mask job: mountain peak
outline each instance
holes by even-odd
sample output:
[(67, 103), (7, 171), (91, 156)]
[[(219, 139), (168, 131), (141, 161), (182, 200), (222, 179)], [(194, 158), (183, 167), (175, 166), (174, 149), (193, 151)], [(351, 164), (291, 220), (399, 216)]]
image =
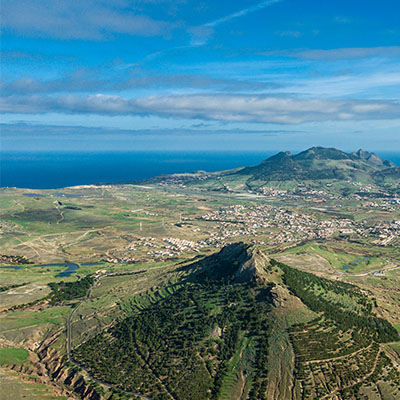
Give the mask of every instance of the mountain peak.
[(235, 274), (236, 281), (241, 282), (253, 281), (260, 282), (266, 282), (267, 280), (266, 272), (270, 265), (270, 259), (262, 253), (260, 249), (257, 247), (252, 246), (252, 247), (247, 248), (247, 253), (248, 259), (243, 263), (239, 267)]
[(356, 180), (377, 183), (387, 180), (400, 179), (399, 172), (391, 161), (384, 161), (374, 153), (371, 153), (361, 149), (352, 153), (347, 153), (335, 148), (327, 148), (318, 146), (314, 146), (293, 156), (290, 152), (280, 152), (263, 161), (259, 165), (243, 168), (234, 173), (251, 176), (253, 180), (270, 182), (271, 181), (279, 181), (324, 180), (331, 179), (344, 181), (349, 180)]
[(326, 159), (339, 160), (343, 160), (351, 158), (348, 154), (342, 151), (335, 148), (326, 148), (318, 146), (314, 146), (294, 156), (293, 159), (297, 160), (312, 159)]
[(263, 161), (263, 163), (274, 161), (279, 161), (287, 159), (291, 159), (292, 155), (292, 153), (288, 151), (282, 152), (284, 151), (281, 151), (274, 155)]
[(371, 153), (360, 148), (360, 149), (355, 152), (351, 153), (354, 155), (358, 156), (360, 158), (364, 159), (368, 158), (368, 157)]
[(379, 156), (374, 153), (369, 152), (362, 149), (360, 149), (356, 152), (353, 152), (352, 155), (354, 155), (362, 159), (377, 165), (382, 165), (385, 163), (384, 162)]
[(197, 277), (211, 279), (224, 279), (233, 280), (238, 283), (249, 282), (265, 282), (267, 279), (266, 272), (270, 264), (269, 258), (262, 253), (258, 247), (241, 242), (225, 245), (219, 252), (207, 256), (202, 259), (191, 264), (187, 268), (199, 268)]

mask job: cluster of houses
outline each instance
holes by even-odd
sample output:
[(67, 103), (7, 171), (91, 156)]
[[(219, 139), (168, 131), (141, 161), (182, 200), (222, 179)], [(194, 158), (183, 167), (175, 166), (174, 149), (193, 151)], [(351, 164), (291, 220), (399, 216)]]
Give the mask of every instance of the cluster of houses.
[(347, 235), (356, 232), (353, 230), (354, 222), (350, 220), (341, 218), (332, 218), (324, 220), (319, 220), (310, 215), (297, 213), (280, 207), (274, 207), (267, 205), (261, 205), (250, 207), (246, 207), (242, 205), (236, 205), (231, 207), (209, 212), (200, 218), (207, 221), (214, 221), (217, 225), (219, 229), (218, 233), (212, 235), (221, 241), (231, 236), (266, 234), (270, 236), (268, 242), (273, 245), (296, 242), (307, 240), (331, 238), (336, 235)]
[(395, 241), (400, 241), (400, 220), (393, 220), (395, 221), (381, 223), (376, 225), (371, 229), (371, 233), (377, 237), (373, 242), (374, 244), (382, 246), (386, 246), (394, 244)]
[[(219, 248), (234, 240), (238, 240), (242, 237), (248, 236), (250, 241), (261, 241), (270, 245), (294, 244), (311, 240), (318, 240), (343, 237), (355, 239), (373, 239), (373, 244), (382, 246), (395, 245), (400, 239), (400, 220), (395, 220), (391, 222), (380, 222), (375, 225), (371, 225), (365, 220), (351, 220), (338, 215), (328, 215), (322, 219), (317, 217), (312, 213), (308, 214), (290, 210), (284, 207), (274, 206), (265, 203), (252, 205), (235, 204), (229, 207), (222, 207), (216, 210), (208, 210), (202, 215), (193, 220), (192, 230), (197, 234), (199, 240), (190, 240), (179, 237), (140, 237), (134, 240), (127, 246), (128, 254), (110, 257), (107, 261), (112, 262), (132, 263), (136, 261), (136, 255), (142, 254), (157, 259), (175, 258), (184, 252), (197, 252), (201, 249), (210, 247)], [(207, 222), (207, 233), (204, 228), (200, 229), (202, 222)], [(128, 255), (131, 251), (135, 252), (135, 256)], [(196, 219), (199, 223), (195, 223)]]

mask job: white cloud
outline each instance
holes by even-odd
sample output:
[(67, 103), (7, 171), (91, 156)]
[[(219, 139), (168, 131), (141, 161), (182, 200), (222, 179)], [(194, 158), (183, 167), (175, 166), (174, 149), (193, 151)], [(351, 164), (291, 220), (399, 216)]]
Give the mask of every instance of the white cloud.
[(167, 24), (163, 22), (154, 20), (146, 16), (135, 13), (133, 7), (125, 0), (98, 1), (94, 0), (63, 0), (59, 1), (47, 0), (2, 0), (1, 14), (2, 28), (14, 31), (26, 35), (40, 37), (51, 37), (59, 39), (82, 39), (97, 40), (106, 39), (117, 33), (149, 36), (162, 34), (167, 28)]
[[(336, 76), (294, 80), (284, 88), (280, 89), (281, 92), (296, 93), (313, 97), (317, 96), (329, 98), (349, 96), (364, 96), (366, 92), (370, 98), (380, 93), (379, 98), (385, 97), (399, 100), (400, 73), (390, 70), (382, 70), (375, 73), (365, 73), (358, 75), (347, 74)], [(388, 90), (393, 87), (393, 90)]]
[[(281, 55), (285, 55), (291, 57), (300, 58), (310, 60), (337, 60), (356, 59), (374, 57), (400, 57), (400, 46), (387, 46), (385, 47), (376, 47), (354, 48), (319, 49), (313, 49), (294, 52), (288, 52), (284, 53), (280, 52)], [(268, 54), (272, 55), (272, 51)]]
[(254, 92), (278, 88), (279, 84), (272, 82), (265, 82), (246, 80), (223, 78), (214, 78), (210, 76), (198, 74), (174, 74), (158, 75), (154, 74), (131, 77), (127, 75), (118, 76), (118, 80), (114, 81), (108, 76), (104, 76), (100, 77), (96, 76), (96, 71), (90, 70), (77, 70), (71, 74), (60, 78), (45, 80), (39, 80), (28, 77), (23, 77), (14, 81), (6, 82), (0, 81), (0, 91), (4, 96), (9, 95), (37, 94), (42, 93), (66, 93), (81, 92), (118, 91), (131, 89), (156, 88), (172, 88), (176, 89), (187, 88), (192, 88), (204, 90), (223, 91), (223, 92), (232, 91), (238, 92), (249, 91)]
[(400, 119), (400, 104), (396, 102), (386, 101), (311, 99), (305, 99), (285, 97), (273, 97), (258, 95), (223, 95), (219, 94), (170, 96), (152, 96), (140, 98), (129, 98), (113, 95), (98, 94), (89, 96), (68, 95), (55, 97), (38, 95), (30, 96), (11, 96), (2, 98), (0, 102), (0, 111), (11, 113), (45, 113), (49, 112), (66, 113), (78, 113), (120, 115), (151, 115), (164, 117), (214, 120), (228, 122), (254, 122), (292, 124), (316, 121)]

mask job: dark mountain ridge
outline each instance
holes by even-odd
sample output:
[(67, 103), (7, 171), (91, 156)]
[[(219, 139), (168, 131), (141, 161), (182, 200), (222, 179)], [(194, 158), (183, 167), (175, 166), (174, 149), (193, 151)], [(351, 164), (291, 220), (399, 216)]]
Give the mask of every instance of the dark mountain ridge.
[[(200, 171), (192, 173), (184, 173), (160, 176), (140, 182), (147, 184), (178, 185), (185, 187), (195, 187), (199, 189), (229, 193), (247, 191), (263, 193), (272, 189), (278, 189), (290, 192), (298, 192), (301, 184), (301, 191), (312, 190), (318, 190), (347, 196), (352, 193), (375, 195), (398, 194), (400, 189), (400, 168), (390, 161), (381, 159), (377, 154), (360, 149), (354, 152), (348, 153), (335, 148), (313, 147), (294, 155), (289, 152), (280, 152), (266, 159), (257, 165), (221, 171), (211, 172)], [(361, 190), (361, 186), (372, 186)]]
[(266, 271), (270, 271), (270, 259), (260, 251), (258, 247), (247, 244), (243, 242), (239, 242), (224, 246), (220, 251), (188, 265), (183, 269), (196, 271), (196, 279), (226, 280), (234, 282), (257, 282), (261, 283), (266, 281)]
[(400, 179), (400, 168), (390, 161), (383, 160), (376, 154), (365, 151), (361, 149), (356, 152), (348, 153), (342, 151), (334, 148), (314, 147), (294, 155), (289, 152), (281, 152), (263, 161), (258, 165), (244, 168), (234, 173), (240, 175), (252, 175), (255, 179), (262, 180), (272, 181), (295, 180), (314, 180), (327, 179), (350, 180), (359, 180), (376, 183), (384, 181), (386, 179)]

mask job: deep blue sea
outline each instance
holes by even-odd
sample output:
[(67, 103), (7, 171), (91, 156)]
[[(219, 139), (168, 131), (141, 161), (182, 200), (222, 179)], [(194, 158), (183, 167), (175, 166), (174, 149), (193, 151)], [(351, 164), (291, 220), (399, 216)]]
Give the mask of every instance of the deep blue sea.
[[(187, 172), (193, 172), (199, 170), (214, 171), (244, 166), (255, 165), (272, 155), (277, 151), (243, 152), (214, 152), (113, 152), (35, 153), (2, 152), (0, 158), (0, 186), (45, 189), (59, 188), (76, 185), (85, 184), (120, 182), (134, 181), (165, 174)], [(400, 165), (400, 152), (377, 152), (382, 158), (392, 160), (395, 164)]]

